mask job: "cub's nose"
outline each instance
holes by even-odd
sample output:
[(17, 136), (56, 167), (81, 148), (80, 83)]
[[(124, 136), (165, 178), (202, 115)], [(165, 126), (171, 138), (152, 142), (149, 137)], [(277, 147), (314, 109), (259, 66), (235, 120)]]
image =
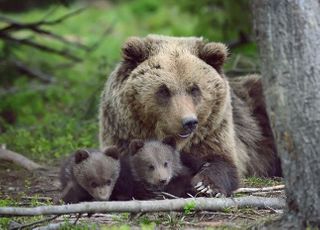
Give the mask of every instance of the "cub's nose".
[(165, 185), (166, 184), (166, 180), (165, 179), (161, 179), (159, 182), (160, 185)]
[(191, 117), (187, 117), (189, 118), (184, 118), (182, 121), (183, 128), (186, 130), (188, 130), (193, 131), (197, 126), (198, 122), (197, 118)]

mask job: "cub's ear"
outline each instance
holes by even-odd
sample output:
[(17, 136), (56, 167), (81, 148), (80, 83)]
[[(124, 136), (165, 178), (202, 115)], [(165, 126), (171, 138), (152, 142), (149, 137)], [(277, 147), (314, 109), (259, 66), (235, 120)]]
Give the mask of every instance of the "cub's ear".
[(116, 160), (120, 159), (119, 158), (119, 149), (115, 146), (109, 146), (111, 147), (107, 147), (104, 151), (104, 154), (107, 156), (114, 158)]
[(75, 153), (75, 163), (77, 164), (81, 163), (81, 162), (89, 157), (89, 154), (87, 150), (81, 149), (79, 151), (78, 149)]
[(210, 65), (217, 70), (217, 72), (221, 73), (223, 65), (228, 55), (228, 51), (227, 47), (223, 44), (221, 43), (210, 42), (199, 48), (199, 58), (206, 62), (206, 63)]
[(131, 141), (129, 145), (130, 154), (133, 155), (135, 155), (144, 145), (144, 141), (140, 139), (135, 139)]
[(122, 55), (124, 60), (129, 62), (137, 64), (142, 62), (147, 59), (148, 55), (148, 49), (143, 39), (138, 37), (130, 37), (124, 44), (122, 48)]
[(163, 143), (172, 147), (175, 149), (176, 147), (176, 141), (174, 137), (172, 136), (168, 136), (166, 137), (162, 140), (162, 144)]

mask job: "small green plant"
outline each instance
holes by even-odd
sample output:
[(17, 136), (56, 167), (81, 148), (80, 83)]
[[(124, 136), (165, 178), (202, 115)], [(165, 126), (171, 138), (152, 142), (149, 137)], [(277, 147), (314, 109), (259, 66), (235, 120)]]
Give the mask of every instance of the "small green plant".
[(230, 207), (226, 207), (228, 208), (224, 208), (223, 207), (222, 212), (227, 213), (231, 213), (234, 209)]
[(95, 224), (79, 223), (76, 224), (78, 225), (73, 225), (75, 224), (68, 222), (70, 221), (65, 221), (65, 224), (64, 224), (58, 228), (61, 230), (92, 230), (101, 229)]
[(139, 222), (141, 226), (147, 226), (151, 224), (152, 223), (154, 222), (148, 217), (150, 216), (144, 215), (143, 216), (139, 218)]
[(170, 214), (166, 214), (163, 219), (162, 224), (170, 226), (170, 228), (176, 229), (183, 225), (184, 221), (186, 217), (184, 214), (182, 214), (175, 212), (171, 212)]
[(188, 215), (193, 213), (195, 211), (196, 205), (195, 201), (191, 201), (187, 203), (186, 204), (184, 207), (184, 214)]
[(156, 226), (156, 223), (152, 222), (148, 223), (146, 223), (140, 224), (141, 230), (154, 230)]

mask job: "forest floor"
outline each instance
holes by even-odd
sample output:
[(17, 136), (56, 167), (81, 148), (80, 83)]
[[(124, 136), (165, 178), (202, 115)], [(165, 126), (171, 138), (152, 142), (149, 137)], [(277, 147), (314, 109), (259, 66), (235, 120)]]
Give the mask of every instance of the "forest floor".
[[(53, 220), (39, 224), (47, 226), (48, 224), (65, 222), (64, 229), (165, 229), (237, 229), (250, 228), (250, 226), (255, 226), (269, 220), (278, 218), (281, 214), (283, 210), (275, 210), (271, 208), (266, 209), (246, 208), (230, 208), (222, 211), (216, 212), (201, 211), (197, 212), (191, 211), (178, 212), (142, 213), (137, 214), (123, 213), (103, 214), (97, 213), (89, 217), (85, 214), (77, 221), (77, 225), (73, 225), (77, 218), (77, 215), (68, 215), (60, 216)], [(0, 162), (0, 200), (3, 206), (14, 206), (33, 207), (37, 206), (50, 205), (54, 199), (58, 197), (60, 193), (60, 186), (58, 178), (59, 168), (59, 161), (52, 165), (46, 170), (31, 172), (9, 163)], [(253, 177), (247, 179), (243, 182), (243, 186), (248, 187), (263, 187), (281, 184), (282, 180), (278, 178), (274, 179), (266, 179)], [(46, 217), (30, 217), (0, 218), (0, 226), (11, 226), (18, 223), (23, 225), (45, 219)], [(274, 192), (263, 194), (264, 197), (284, 197), (284, 191), (274, 191)], [(33, 227), (37, 227), (36, 223)]]

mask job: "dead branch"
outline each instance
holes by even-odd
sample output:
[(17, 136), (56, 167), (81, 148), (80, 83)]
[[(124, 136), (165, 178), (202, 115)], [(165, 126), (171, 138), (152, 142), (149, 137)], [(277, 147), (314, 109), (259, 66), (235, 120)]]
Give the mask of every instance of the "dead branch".
[[(5, 19), (12, 24), (4, 28), (0, 29), (0, 33), (4, 33), (8, 34), (9, 32), (21, 30), (29, 30), (33, 32), (38, 34), (47, 36), (67, 45), (78, 47), (85, 50), (89, 50), (89, 46), (88, 48), (87, 46), (77, 42), (72, 42), (68, 40), (63, 37), (45, 29), (39, 27), (41, 26), (36, 23), (32, 24), (26, 24), (15, 21), (9, 20), (11, 19)], [(0, 19), (1, 21), (1, 17), (0, 15)]]
[(46, 20), (45, 18), (39, 21), (31, 23), (21, 23), (9, 18), (2, 15), (0, 15), (0, 20), (9, 24), (8, 26), (0, 30), (0, 32), (7, 32), (7, 31), (19, 29), (24, 28), (30, 28), (28, 29), (36, 28), (43, 25), (54, 25), (58, 24), (75, 15), (80, 13), (81, 12), (87, 8), (81, 8), (66, 14), (56, 19), (52, 20)]
[(76, 204), (48, 206), (40, 206), (31, 208), (17, 207), (0, 207), (0, 216), (25, 216), (48, 215), (57, 215), (77, 213), (96, 213), (119, 212), (131, 212), (135, 213), (142, 212), (156, 212), (163, 211), (161, 212), (174, 211), (184, 211), (185, 206), (193, 203), (195, 211), (205, 210), (214, 211), (222, 210), (226, 208), (240, 208), (245, 207), (266, 208), (271, 207), (275, 209), (282, 209), (285, 205), (284, 199), (278, 198), (271, 198), (248, 196), (249, 197), (229, 198), (191, 198), (183, 199), (139, 201), (138, 200), (119, 202), (121, 201), (99, 202), (87, 202)]
[(45, 45), (34, 42), (28, 39), (21, 39), (15, 38), (5, 33), (0, 33), (0, 38), (4, 39), (5, 40), (13, 42), (18, 44), (35, 48), (45, 52), (51, 53), (67, 58), (74, 61), (78, 62), (82, 60), (78, 57), (69, 53), (68, 50), (60, 50), (46, 46)]
[(30, 77), (38, 78), (41, 81), (45, 83), (52, 83), (53, 81), (53, 80), (52, 76), (46, 74), (36, 69), (33, 69), (29, 67), (21, 62), (17, 60), (11, 60), (10, 62), (19, 70), (23, 73)]
[(285, 186), (283, 185), (277, 185), (275, 186), (268, 187), (256, 188), (240, 188), (235, 191), (234, 194), (241, 193), (246, 193), (263, 192), (268, 192), (277, 190), (281, 190), (285, 188)]
[(0, 160), (3, 160), (12, 162), (19, 165), (28, 170), (31, 171), (39, 169), (44, 169), (45, 167), (38, 164), (29, 159), (22, 155), (6, 149), (1, 149), (0, 147)]

